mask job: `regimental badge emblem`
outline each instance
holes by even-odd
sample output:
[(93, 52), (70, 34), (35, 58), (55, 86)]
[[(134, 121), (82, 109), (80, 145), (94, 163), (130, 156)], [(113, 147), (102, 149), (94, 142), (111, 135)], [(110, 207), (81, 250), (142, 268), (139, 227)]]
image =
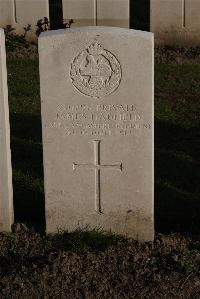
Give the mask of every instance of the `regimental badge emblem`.
[(70, 76), (72, 83), (78, 91), (87, 96), (95, 98), (101, 98), (106, 96), (110, 94), (116, 90), (120, 84), (122, 75), (121, 67), (119, 62), (115, 56), (109, 51), (104, 49), (100, 43), (94, 42), (87, 49), (83, 51), (77, 56), (75, 58), (71, 65), (70, 72)]

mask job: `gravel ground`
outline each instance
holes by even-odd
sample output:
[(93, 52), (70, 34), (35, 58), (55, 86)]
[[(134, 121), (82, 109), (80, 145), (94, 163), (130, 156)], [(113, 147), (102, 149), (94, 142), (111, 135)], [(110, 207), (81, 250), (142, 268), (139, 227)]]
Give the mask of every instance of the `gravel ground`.
[(22, 227), (12, 234), (0, 234), (0, 298), (107, 298), (200, 298), (200, 239), (195, 237), (176, 235), (157, 235), (154, 243), (141, 243), (119, 237), (93, 232), (85, 232), (66, 233), (53, 236), (43, 236)]

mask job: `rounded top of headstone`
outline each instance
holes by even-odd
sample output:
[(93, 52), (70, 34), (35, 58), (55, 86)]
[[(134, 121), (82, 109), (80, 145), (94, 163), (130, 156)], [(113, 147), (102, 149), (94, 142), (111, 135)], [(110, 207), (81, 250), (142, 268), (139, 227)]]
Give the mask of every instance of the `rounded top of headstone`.
[(94, 26), (93, 26), (89, 26), (85, 27), (79, 27), (56, 30), (53, 30), (41, 33), (39, 39), (41, 39), (47, 37), (54, 36), (54, 37), (67, 34), (74, 33), (90, 33), (115, 34), (119, 35), (121, 34), (130, 36), (135, 37), (139, 37), (145, 39), (151, 39), (155, 36), (154, 35), (153, 33), (144, 31), (131, 29), (115, 27)]

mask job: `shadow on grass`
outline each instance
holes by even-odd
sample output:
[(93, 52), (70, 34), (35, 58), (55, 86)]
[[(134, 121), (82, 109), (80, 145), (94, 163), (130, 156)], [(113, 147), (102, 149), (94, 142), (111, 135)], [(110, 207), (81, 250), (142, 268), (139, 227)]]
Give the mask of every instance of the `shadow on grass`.
[(11, 114), (10, 116), (12, 137), (11, 140), (13, 174), (14, 207), (15, 209), (15, 222), (21, 222), (25, 223), (29, 226), (34, 226), (39, 228), (40, 230), (44, 230), (45, 225), (44, 204), (43, 175), (42, 140), (41, 129), (41, 119), (39, 115), (17, 114)]
[(42, 141), (42, 137), (41, 120), (41, 116), (39, 115), (26, 114), (18, 113), (11, 113), (10, 118), (12, 135), (18, 138), (23, 139), (32, 140), (32, 141), (41, 143)]
[(199, 132), (198, 128), (185, 129), (172, 124), (157, 121), (155, 125), (155, 208), (156, 230), (160, 232), (168, 232), (175, 231), (196, 233), (199, 229), (200, 221), (200, 191), (199, 152), (200, 148), (199, 139)]

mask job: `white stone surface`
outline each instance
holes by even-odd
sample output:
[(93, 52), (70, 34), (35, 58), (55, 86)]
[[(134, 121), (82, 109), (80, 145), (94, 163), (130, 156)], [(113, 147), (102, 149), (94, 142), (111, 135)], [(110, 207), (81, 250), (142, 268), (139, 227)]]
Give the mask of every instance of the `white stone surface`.
[(72, 19), (73, 19), (74, 22), (72, 26), (78, 27), (81, 26), (89, 26), (96, 25), (96, 14), (95, 12), (96, 8), (95, 4), (96, 4), (94, 0), (62, 0), (63, 6), (63, 18), (67, 20)]
[(159, 30), (165, 31), (163, 30), (176, 31), (182, 29), (183, 25), (183, 0), (151, 0), (151, 26), (153, 30)]
[(74, 20), (73, 27), (90, 26), (92, 25), (120, 27), (129, 28), (129, 0), (63, 0), (63, 17), (68, 20), (73, 19)]
[(116, 27), (129, 28), (129, 0), (98, 0), (97, 3), (97, 25), (100, 26), (111, 26)]
[(7, 26), (7, 25), (11, 25), (13, 24), (15, 20), (14, 19), (14, 1), (12, 0), (0, 0), (0, 27), (3, 28)]
[(39, 40), (40, 69), (44, 160), (46, 215), (46, 227), (48, 233), (56, 232), (59, 228), (71, 231), (77, 228), (93, 228), (98, 227), (144, 241), (153, 240), (154, 235), (153, 196), (153, 72), (153, 34), (144, 32), (110, 27), (84, 27), (71, 29), (54, 31), (42, 34)]
[(10, 134), (9, 119), (8, 100), (7, 77), (6, 65), (5, 42), (4, 31), (0, 28), (0, 231), (11, 231), (11, 226), (13, 222), (13, 203), (12, 180), (11, 156), (10, 149)]
[[(198, 0), (184, 0), (186, 1), (185, 4), (186, 14), (185, 19), (186, 17), (185, 24), (186, 28), (187, 28), (198, 35), (199, 37), (200, 33), (200, 1)], [(199, 38), (200, 40), (200, 37)]]
[(200, 13), (199, 15), (200, 7), (200, 0), (151, 0), (151, 32), (155, 33), (155, 38), (157, 43), (171, 44), (184, 45), (200, 45)]

